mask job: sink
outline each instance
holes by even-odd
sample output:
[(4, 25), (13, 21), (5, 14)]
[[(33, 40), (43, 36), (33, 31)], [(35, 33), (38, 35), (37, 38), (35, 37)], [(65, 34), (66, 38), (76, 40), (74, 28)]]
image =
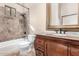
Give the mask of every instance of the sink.
[(47, 35), (51, 36), (49, 35), (54, 36), (67, 36), (67, 34), (60, 34), (52, 33), (54, 34), (48, 33), (45, 34)]
[(52, 35), (59, 36), (68, 36), (65, 34), (54, 34)]

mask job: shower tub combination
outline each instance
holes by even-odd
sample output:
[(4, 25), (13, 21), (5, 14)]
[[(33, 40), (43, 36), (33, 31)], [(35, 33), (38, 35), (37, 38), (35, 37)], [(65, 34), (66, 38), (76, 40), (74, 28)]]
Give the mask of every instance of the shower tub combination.
[(0, 44), (0, 56), (34, 56), (35, 54), (34, 48), (33, 45), (35, 39), (35, 35), (28, 35), (28, 37), (21, 38), (8, 41), (2, 42)]

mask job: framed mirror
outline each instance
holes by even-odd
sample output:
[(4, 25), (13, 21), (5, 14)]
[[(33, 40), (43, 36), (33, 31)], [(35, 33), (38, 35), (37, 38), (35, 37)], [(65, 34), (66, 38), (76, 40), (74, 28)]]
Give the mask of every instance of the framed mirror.
[(55, 30), (59, 30), (60, 28), (64, 30), (70, 30), (71, 31), (73, 27), (73, 31), (77, 29), (78, 29), (79, 32), (79, 4), (77, 3), (47, 3), (46, 6), (46, 19), (47, 19), (46, 23), (47, 29)]

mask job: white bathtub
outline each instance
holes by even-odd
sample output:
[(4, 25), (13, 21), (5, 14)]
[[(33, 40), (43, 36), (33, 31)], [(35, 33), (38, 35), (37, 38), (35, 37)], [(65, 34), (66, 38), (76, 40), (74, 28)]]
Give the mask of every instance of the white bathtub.
[(8, 46), (16, 45), (22, 41), (24, 41), (24, 38), (19, 38), (21, 39), (14, 39), (9, 41), (1, 42), (0, 45), (0, 49)]
[(0, 48), (2, 48), (8, 46), (14, 45), (21, 44), (24, 42), (28, 42), (26, 43), (30, 42), (30, 43), (34, 41), (35, 37), (35, 35), (28, 35), (28, 39), (27, 37), (23, 38), (14, 39), (9, 41), (1, 42), (0, 43)]
[(9, 51), (17, 49), (22, 50), (23, 48), (23, 50), (28, 47), (31, 45), (29, 44), (32, 44), (35, 38), (35, 35), (28, 35), (28, 39), (27, 37), (23, 38), (16, 39), (8, 41), (2, 42), (0, 44), (0, 51)]

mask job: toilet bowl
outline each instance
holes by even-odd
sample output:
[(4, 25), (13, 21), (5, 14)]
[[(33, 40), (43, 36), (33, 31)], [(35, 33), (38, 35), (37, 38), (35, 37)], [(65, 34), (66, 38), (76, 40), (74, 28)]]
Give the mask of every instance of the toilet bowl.
[(20, 50), (20, 55), (28, 55), (28, 52), (30, 52), (32, 48), (30, 48), (34, 45), (33, 44), (35, 37), (35, 35), (28, 35), (28, 37), (25, 37), (24, 40), (20, 41), (17, 45), (17, 46)]
[(19, 49), (23, 51), (28, 49), (30, 44), (30, 42), (22, 41), (16, 46), (19, 48)]
[(27, 37), (23, 38), (25, 39), (21, 41), (17, 44), (18, 48), (20, 48), (22, 50), (27, 50), (32, 46), (35, 39), (35, 35), (28, 35), (28, 39)]

